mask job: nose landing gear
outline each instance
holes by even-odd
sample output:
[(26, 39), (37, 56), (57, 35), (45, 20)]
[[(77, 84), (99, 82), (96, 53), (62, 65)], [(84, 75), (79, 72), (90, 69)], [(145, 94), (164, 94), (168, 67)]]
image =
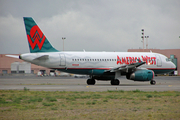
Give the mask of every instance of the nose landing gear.
[(155, 80), (151, 80), (150, 83), (151, 85), (155, 85), (156, 83), (156, 81)]

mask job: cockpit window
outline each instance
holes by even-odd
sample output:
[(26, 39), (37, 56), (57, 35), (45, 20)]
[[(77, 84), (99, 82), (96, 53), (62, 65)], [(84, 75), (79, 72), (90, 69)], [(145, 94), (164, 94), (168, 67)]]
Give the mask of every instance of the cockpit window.
[(171, 59), (166, 58), (167, 63), (168, 62), (172, 60)]

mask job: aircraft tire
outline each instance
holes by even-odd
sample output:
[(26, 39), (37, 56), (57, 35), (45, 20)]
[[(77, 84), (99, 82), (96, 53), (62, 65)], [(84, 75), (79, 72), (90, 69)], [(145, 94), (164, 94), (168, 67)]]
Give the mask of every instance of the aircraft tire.
[(88, 79), (87, 82), (88, 85), (95, 85), (96, 81), (93, 79)]
[(155, 85), (156, 83), (156, 81), (155, 80), (151, 80), (150, 83), (151, 85)]
[(120, 83), (121, 82), (117, 79), (113, 79), (115, 80), (111, 80), (111, 85), (119, 85)]

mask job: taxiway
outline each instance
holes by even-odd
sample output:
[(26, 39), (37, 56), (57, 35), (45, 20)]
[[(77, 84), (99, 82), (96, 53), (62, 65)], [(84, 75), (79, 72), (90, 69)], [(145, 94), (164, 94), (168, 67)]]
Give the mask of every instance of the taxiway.
[(125, 77), (121, 77), (120, 81), (120, 85), (116, 86), (110, 85), (110, 81), (96, 81), (96, 85), (87, 85), (86, 82), (87, 78), (83, 78), (63, 77), (45, 77), (27, 76), (0, 76), (0, 90), (22, 90), (25, 88), (35, 91), (98, 91), (117, 90), (122, 90), (126, 91), (135, 90), (137, 89), (143, 91), (180, 91), (180, 76), (161, 76), (155, 77), (156, 83), (156, 85), (152, 85), (151, 86), (149, 82), (136, 82), (129, 80), (128, 81)]

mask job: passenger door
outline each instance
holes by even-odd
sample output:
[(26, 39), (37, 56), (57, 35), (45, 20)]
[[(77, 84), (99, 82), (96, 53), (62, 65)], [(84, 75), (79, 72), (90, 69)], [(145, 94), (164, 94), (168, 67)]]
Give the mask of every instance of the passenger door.
[(160, 56), (156, 54), (155, 57), (156, 55), (156, 61), (157, 67), (161, 67), (162, 65), (161, 57)]

